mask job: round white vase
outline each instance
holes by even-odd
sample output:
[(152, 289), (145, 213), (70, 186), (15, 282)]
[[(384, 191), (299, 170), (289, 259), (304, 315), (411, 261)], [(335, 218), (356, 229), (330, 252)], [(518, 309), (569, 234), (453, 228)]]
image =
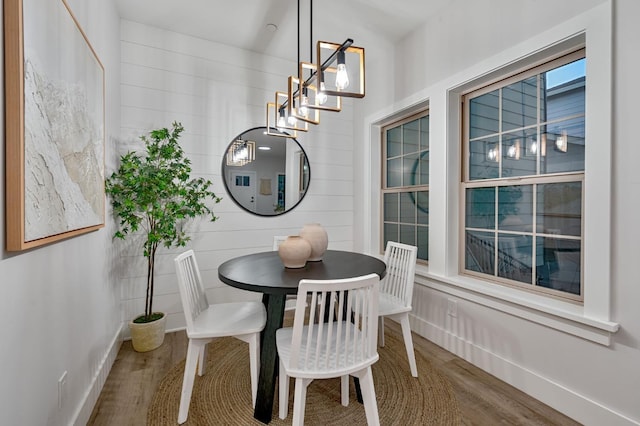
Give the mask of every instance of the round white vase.
[(300, 236), (309, 242), (311, 249), (311, 253), (308, 261), (321, 261), (324, 254), (328, 246), (328, 236), (326, 230), (318, 223), (305, 224), (300, 232)]
[(299, 236), (288, 236), (286, 240), (281, 243), (278, 248), (278, 254), (286, 268), (300, 268), (304, 267), (311, 253), (311, 246), (306, 240)]

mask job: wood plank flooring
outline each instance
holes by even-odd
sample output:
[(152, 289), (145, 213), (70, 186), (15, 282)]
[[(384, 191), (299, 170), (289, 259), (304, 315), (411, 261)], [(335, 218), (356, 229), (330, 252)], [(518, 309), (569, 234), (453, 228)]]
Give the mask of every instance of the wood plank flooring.
[[(451, 383), (460, 409), (463, 425), (580, 425), (578, 423), (443, 349), (421, 337), (413, 334), (415, 351), (421, 351), (432, 363)], [(88, 425), (97, 426), (126, 425), (137, 426), (146, 425), (147, 408), (156, 388), (168, 370), (186, 356), (187, 339), (185, 332), (167, 333), (163, 346), (149, 353), (137, 353), (133, 350), (129, 341), (123, 343), (110, 374), (94, 409)], [(392, 321), (385, 321), (386, 332), (401, 335), (399, 326)]]

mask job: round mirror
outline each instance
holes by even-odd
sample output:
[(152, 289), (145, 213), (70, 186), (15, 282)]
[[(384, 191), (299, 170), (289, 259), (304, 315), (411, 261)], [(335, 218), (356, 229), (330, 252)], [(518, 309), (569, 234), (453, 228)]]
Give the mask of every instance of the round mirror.
[(236, 204), (249, 212), (263, 216), (274, 216), (288, 212), (299, 203), (307, 192), (310, 178), (310, 170), (307, 156), (302, 147), (295, 139), (269, 135), (266, 134), (266, 127), (256, 127), (240, 134), (229, 144), (222, 162), (222, 176), (227, 191)]

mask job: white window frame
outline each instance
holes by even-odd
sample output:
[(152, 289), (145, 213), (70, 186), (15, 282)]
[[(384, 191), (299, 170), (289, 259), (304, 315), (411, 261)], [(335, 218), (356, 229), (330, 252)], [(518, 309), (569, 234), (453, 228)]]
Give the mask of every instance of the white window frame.
[[(541, 184), (571, 182), (581, 182), (584, 200), (584, 170), (545, 174), (534, 174), (514, 178), (502, 177), (487, 179), (469, 179), (469, 138), (470, 102), (464, 102), (461, 107), (463, 111), (462, 148), (462, 174), (460, 194), (460, 212), (459, 271), (461, 275), (475, 276), (484, 281), (498, 285), (507, 285), (523, 290), (582, 303), (584, 296), (584, 262), (581, 249), (580, 258), (580, 272), (581, 282), (579, 294), (567, 293), (540, 286), (532, 286), (532, 282), (526, 283), (490, 275), (465, 269), (466, 244), (465, 240), (466, 230), (465, 218), (466, 210), (465, 194), (467, 189), (482, 187), (519, 186), (517, 185), (530, 186)], [(503, 79), (495, 83), (478, 87), (463, 94), (462, 98), (469, 100), (481, 95), (526, 79), (586, 57), (584, 48), (582, 48), (575, 51), (562, 54), (558, 57), (549, 57), (547, 62), (531, 68), (520, 70), (514, 75), (505, 75)], [(580, 235), (576, 238), (569, 238), (580, 242), (582, 248), (584, 244), (584, 234), (582, 228)], [(562, 121), (576, 117), (570, 116), (559, 119)], [(491, 228), (482, 231), (493, 232), (498, 230)], [(540, 127), (548, 124), (541, 124), (538, 119), (536, 126)], [(495, 249), (496, 259), (499, 251)], [(533, 232), (533, 239), (538, 232)], [(584, 205), (580, 212), (584, 213)]]
[[(417, 88), (414, 94), (365, 118), (363, 132), (366, 143), (364, 148), (366, 181), (363, 202), (364, 209), (379, 202), (380, 126), (421, 106), (428, 105), (430, 112), (430, 201), (429, 266), (418, 265), (415, 272), (417, 284), (604, 345), (610, 344), (612, 334), (619, 330), (619, 324), (612, 321), (610, 308), (611, 294), (611, 231), (612, 85), (612, 2), (608, 1), (522, 42), (427, 87)], [(584, 304), (580, 305), (492, 284), (460, 274), (458, 269), (460, 220), (461, 133), (462, 129), (460, 103), (462, 94), (481, 84), (490, 84), (513, 72), (547, 62), (549, 57), (578, 49), (585, 45), (587, 54), (586, 77), (588, 83), (586, 93), (586, 138), (600, 143), (589, 143), (585, 156), (584, 239)], [(378, 208), (362, 222), (363, 248), (371, 253), (377, 252), (380, 218)]]
[[(383, 255), (385, 250), (384, 237), (384, 194), (398, 194), (409, 192), (429, 192), (429, 184), (411, 185), (407, 185), (389, 188), (387, 185), (387, 155), (386, 132), (392, 128), (396, 128), (408, 123), (425, 117), (429, 117), (429, 110), (426, 108), (416, 112), (414, 111), (382, 126), (380, 130), (381, 134), (381, 165), (380, 198), (382, 202), (380, 204), (380, 236), (378, 253)], [(428, 264), (428, 260), (418, 259), (418, 264)], [(429, 229), (429, 223), (425, 228)], [(419, 226), (416, 222), (415, 227)], [(418, 240), (415, 244), (418, 245)]]

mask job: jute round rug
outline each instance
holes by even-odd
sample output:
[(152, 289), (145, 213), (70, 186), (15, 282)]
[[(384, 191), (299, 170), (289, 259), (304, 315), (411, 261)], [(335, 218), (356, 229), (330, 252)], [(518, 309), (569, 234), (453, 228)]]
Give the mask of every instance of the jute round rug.
[[(379, 348), (380, 359), (373, 367), (374, 383), (381, 425), (460, 425), (460, 415), (455, 397), (448, 381), (434, 369), (428, 359), (416, 351), (416, 358), (419, 378), (413, 378), (410, 373), (403, 340), (393, 332), (385, 335), (385, 348)], [(254, 419), (251, 403), (248, 345), (234, 338), (222, 338), (210, 343), (205, 375), (196, 377), (187, 421), (184, 425), (263, 425)], [(305, 425), (367, 425), (363, 404), (357, 403), (353, 381), (350, 381), (350, 403), (347, 408), (340, 404), (340, 379), (314, 380), (307, 390)], [(184, 368), (184, 360), (172, 368), (162, 381), (153, 398), (147, 415), (148, 425), (176, 425)], [(290, 386), (289, 416), (284, 420), (278, 418), (278, 395), (276, 386), (272, 425), (290, 425), (292, 420), (294, 381)]]

